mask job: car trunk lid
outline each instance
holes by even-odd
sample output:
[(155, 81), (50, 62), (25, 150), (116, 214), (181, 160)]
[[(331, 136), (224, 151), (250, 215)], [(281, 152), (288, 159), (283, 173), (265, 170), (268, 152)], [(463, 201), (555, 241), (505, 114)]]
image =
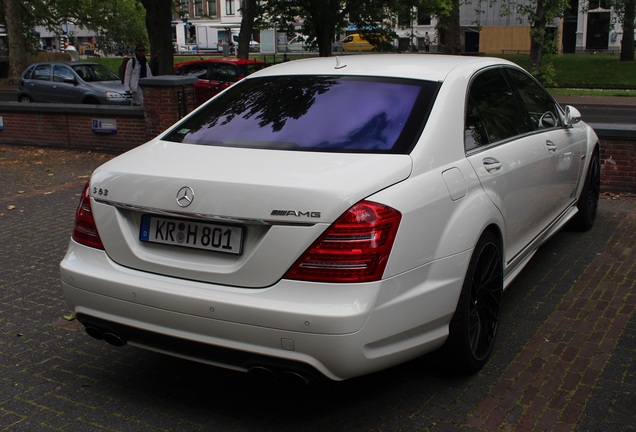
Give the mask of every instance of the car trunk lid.
[[(250, 149), (179, 144), (156, 140), (113, 160), (96, 170), (91, 180), (91, 193), (96, 222), (107, 253), (116, 262), (126, 267), (169, 276), (242, 287), (263, 287), (275, 283), (326, 228), (352, 205), (378, 191), (407, 178), (411, 171), (411, 158), (407, 155), (310, 152)], [(231, 252), (143, 241), (142, 226), (148, 227), (148, 216), (168, 220), (205, 225), (223, 230), (228, 227), (240, 230), (240, 250)], [(178, 203), (185, 187), (191, 195), (188, 203)], [(147, 161), (139, 166), (138, 160)]]

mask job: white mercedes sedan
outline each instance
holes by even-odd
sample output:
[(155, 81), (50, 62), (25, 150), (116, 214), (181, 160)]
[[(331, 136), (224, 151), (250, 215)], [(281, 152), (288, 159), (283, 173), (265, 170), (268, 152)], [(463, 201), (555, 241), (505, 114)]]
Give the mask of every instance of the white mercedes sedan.
[(302, 383), (322, 377), (342, 380), (378, 371), (439, 349), (453, 368), (463, 373), (482, 369), (493, 349), (500, 322), (502, 294), (542, 244), (564, 226), (587, 231), (595, 220), (600, 188), (599, 142), (594, 130), (581, 121), (579, 111), (569, 106), (562, 108), (531, 75), (512, 63), (495, 58), (382, 54), (308, 59), (271, 66), (230, 87), (153, 140), (110, 161), (96, 169), (82, 194), (68, 251), (61, 264), (62, 291), (89, 335), (118, 346), (128, 344), (225, 368)]

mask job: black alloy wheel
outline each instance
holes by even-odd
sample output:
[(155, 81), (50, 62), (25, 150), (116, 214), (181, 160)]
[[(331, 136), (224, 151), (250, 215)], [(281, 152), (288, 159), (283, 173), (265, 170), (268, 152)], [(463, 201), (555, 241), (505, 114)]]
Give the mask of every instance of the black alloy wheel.
[(598, 149), (594, 149), (582, 191), (577, 204), (578, 212), (571, 222), (571, 227), (578, 231), (586, 231), (592, 228), (595, 220), (598, 209), (600, 194), (600, 187), (601, 175), (600, 158)]
[(470, 373), (480, 370), (486, 363), (493, 349), (499, 326), (503, 288), (503, 277), (502, 256), (500, 244), (496, 236), (490, 232), (485, 232), (480, 239), (473, 253), (462, 289), (457, 308), (449, 326), (449, 336), (443, 348), (445, 352), (445, 359), (457, 372)]

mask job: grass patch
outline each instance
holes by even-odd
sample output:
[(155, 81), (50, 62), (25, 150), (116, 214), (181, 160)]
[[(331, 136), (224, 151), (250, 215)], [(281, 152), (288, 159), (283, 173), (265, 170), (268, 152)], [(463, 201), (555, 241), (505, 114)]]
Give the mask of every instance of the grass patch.
[[(92, 61), (102, 64), (107, 67), (116, 72), (118, 71), (120, 66), (122, 62), (122, 57), (114, 57), (92, 58), (85, 59), (81, 60)], [(275, 63), (279, 63), (283, 61), (283, 55), (278, 55), (274, 57), (273, 55), (264, 56), (262, 55), (252, 55), (251, 58), (264, 61), (271, 64)], [(209, 56), (174, 56), (174, 63), (184, 62), (185, 61), (198, 60), (202, 58), (206, 58)], [(218, 56), (212, 56), (216, 58)]]
[(636, 89), (591, 89), (569, 88), (548, 88), (549, 92), (554, 95), (581, 96), (595, 96), (618, 97), (636, 97)]
[[(557, 88), (579, 89), (636, 89), (636, 62), (620, 62), (618, 54), (563, 54), (553, 56), (553, 63), (556, 74), (555, 79)], [(507, 59), (529, 70), (529, 57), (525, 55), (498, 55), (497, 57)]]
[[(632, 97), (636, 96), (636, 62), (619, 62), (619, 54), (563, 54), (553, 56), (553, 64), (556, 72), (555, 77), (556, 87), (549, 90), (554, 94), (588, 96), (619, 96)], [(497, 55), (496, 57), (507, 59), (529, 70), (529, 56), (525, 54), (518, 55)], [(89, 59), (103, 64), (117, 72), (122, 59), (117, 57)], [(199, 59), (199, 56), (175, 56), (175, 63), (190, 60)], [(264, 60), (268, 63), (282, 62), (282, 56), (267, 56)], [(254, 54), (253, 58), (263, 60), (263, 56)]]
[(118, 72), (119, 68), (122, 63), (122, 57), (104, 57), (102, 58), (89, 58), (85, 60), (89, 61), (93, 61), (97, 63), (99, 63), (107, 67), (116, 72)]

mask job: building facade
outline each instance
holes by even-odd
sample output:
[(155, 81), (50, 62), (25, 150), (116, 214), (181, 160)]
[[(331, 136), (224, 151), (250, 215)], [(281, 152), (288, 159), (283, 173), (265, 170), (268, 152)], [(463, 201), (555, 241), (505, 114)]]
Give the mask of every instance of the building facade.
[[(504, 6), (510, 3), (502, 1), (494, 3), (490, 0), (474, 0), (460, 4), (460, 19), (462, 51), (488, 54), (525, 53), (530, 51), (530, 24), (527, 17), (518, 13), (515, 9), (507, 10)], [(557, 51), (564, 53), (597, 52), (620, 52), (623, 33), (622, 28), (613, 9), (609, 5), (607, 0), (570, 0), (570, 6), (563, 17), (552, 22), (548, 30), (557, 40)], [(174, 45), (177, 51), (188, 51), (196, 49), (215, 49), (223, 41), (231, 42), (241, 25), (241, 0), (181, 0), (178, 12), (174, 17), (172, 28)], [(420, 13), (415, 9), (410, 13), (394, 17), (391, 21), (397, 37), (394, 44), (402, 51), (412, 50), (425, 51), (426, 40), (431, 41), (430, 52), (444, 51), (444, 34), (437, 31), (438, 21), (434, 18)], [(81, 55), (94, 48), (95, 33), (69, 23), (57, 33), (69, 35), (75, 40)], [(43, 27), (35, 30), (39, 33), (42, 47), (46, 49), (62, 49), (65, 41)], [(526, 0), (529, 5), (535, 4), (534, 0)]]
[[(97, 37), (97, 33), (93, 31), (77, 25), (71, 22), (65, 22), (55, 31), (43, 26), (39, 26), (34, 29), (35, 33), (39, 36), (39, 49), (47, 51), (64, 51), (69, 44), (73, 44), (80, 55), (94, 55), (99, 48), (96, 43)], [(104, 49), (107, 47), (101, 47)]]
[[(218, 31), (226, 31), (225, 37), (227, 41), (231, 40), (231, 30), (240, 28), (241, 20), (240, 5), (242, 0), (181, 0), (178, 14), (174, 18), (172, 27), (173, 31), (173, 40), (176, 51), (180, 52), (201, 49), (214, 49), (222, 41), (216, 42)], [(211, 41), (212, 30), (215, 34), (215, 42)]]
[[(606, 0), (570, 0), (569, 6), (562, 18), (556, 19), (549, 23), (548, 33), (557, 39), (557, 50), (562, 53), (599, 52), (619, 52), (621, 48), (622, 28), (615, 13)], [(530, 23), (527, 16), (518, 14), (516, 10), (507, 11), (500, 3), (492, 4), (487, 0), (478, 0), (461, 6), (460, 20), (463, 31), (462, 39), (464, 51), (497, 54), (509, 52), (526, 52), (530, 50)], [(536, 2), (527, 1), (531, 5)]]
[[(489, 0), (473, 0), (460, 4), (460, 16), (462, 51), (467, 52), (479, 52), (488, 54), (519, 53), (530, 52), (530, 24), (527, 16), (521, 14), (514, 8), (507, 9), (508, 2), (493, 2)], [(557, 40), (557, 51), (564, 53), (595, 52), (620, 52), (622, 36), (622, 28), (615, 13), (606, 0), (570, 0), (570, 6), (563, 17), (552, 22), (548, 30)], [(238, 28), (241, 20), (240, 7), (240, 0), (182, 0), (182, 9), (188, 19), (175, 22), (174, 40), (177, 45), (197, 44), (196, 25), (211, 25)], [(427, 38), (431, 40), (431, 51), (444, 51), (444, 36), (436, 30), (438, 22), (435, 18), (420, 14), (414, 9), (411, 13), (394, 17), (392, 23), (398, 37), (394, 44), (402, 51), (415, 49), (423, 52)], [(535, 1), (527, 0), (527, 5), (533, 5)]]

